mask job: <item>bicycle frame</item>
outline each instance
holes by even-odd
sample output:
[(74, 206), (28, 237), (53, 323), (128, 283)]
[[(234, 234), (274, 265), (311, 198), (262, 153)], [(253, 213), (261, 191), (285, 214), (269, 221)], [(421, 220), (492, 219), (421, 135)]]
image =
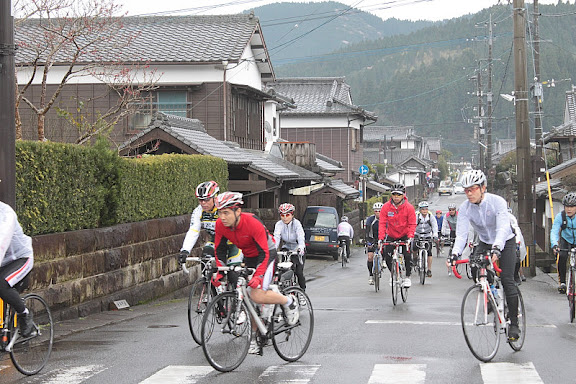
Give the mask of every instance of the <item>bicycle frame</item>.
[[(463, 264), (467, 263), (474, 264), (477, 269), (477, 280), (476, 285), (480, 286), (484, 295), (484, 304), (491, 300), (496, 304), (496, 299), (493, 294), (488, 279), (488, 267), (490, 267), (500, 274), (501, 270), (497, 265), (493, 264), (490, 253), (481, 256), (485, 260), (489, 261), (488, 265), (482, 262), (478, 263), (472, 260), (468, 259), (457, 260), (455, 264)], [(499, 300), (503, 300), (504, 305), (498, 305), (497, 308), (498, 320), (501, 325), (506, 325), (505, 312), (506, 304), (504, 294)], [(463, 277), (457, 271), (456, 266), (452, 266), (453, 274), (460, 279)], [(500, 278), (494, 273), (494, 285), (500, 285)], [(487, 305), (481, 306), (485, 309), (484, 318), (486, 322), (488, 318)], [(500, 329), (505, 332), (505, 326)]]

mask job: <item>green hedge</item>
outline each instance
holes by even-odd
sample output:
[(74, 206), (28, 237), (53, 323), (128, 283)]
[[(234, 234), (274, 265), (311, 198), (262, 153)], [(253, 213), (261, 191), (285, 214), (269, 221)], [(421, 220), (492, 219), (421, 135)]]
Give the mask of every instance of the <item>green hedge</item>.
[(216, 180), (224, 191), (227, 186), (228, 173), (226, 161), (217, 158), (206, 156), (172, 155), (152, 156), (140, 159), (121, 158), (103, 142), (87, 147), (60, 143), (17, 141), (16, 146), (16, 210), (25, 232), (30, 235), (34, 235), (108, 226), (119, 223), (139, 221), (188, 213), (195, 204), (194, 187), (205, 180)]
[(221, 190), (226, 190), (228, 177), (227, 164), (224, 160), (210, 156), (196, 155), (162, 155), (160, 156), (151, 156), (139, 159), (124, 159), (120, 167), (119, 196), (119, 203), (122, 209), (117, 210), (117, 222), (131, 222), (178, 215), (189, 213), (192, 207), (198, 204), (195, 195), (195, 187), (203, 181), (214, 180), (219, 183)]

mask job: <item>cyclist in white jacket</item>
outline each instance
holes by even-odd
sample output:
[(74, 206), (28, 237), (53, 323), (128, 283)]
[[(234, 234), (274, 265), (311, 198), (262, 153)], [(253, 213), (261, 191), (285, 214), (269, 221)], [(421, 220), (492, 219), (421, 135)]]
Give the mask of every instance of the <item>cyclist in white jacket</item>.
[(0, 202), (0, 296), (4, 301), (12, 306), (17, 312), (20, 332), (23, 337), (28, 337), (33, 333), (34, 329), (32, 314), (25, 305), (24, 300), (20, 297), (19, 290), (26, 284), (29, 274), (33, 267), (33, 251), (31, 238), (24, 233), (14, 210), (7, 204)]
[(466, 175), (462, 181), (468, 200), (463, 202), (459, 208), (458, 223), (456, 230), (456, 238), (452, 253), (452, 264), (460, 257), (467, 243), (469, 227), (473, 227), (478, 237), (478, 245), (474, 251), (474, 255), (480, 255), (490, 249), (493, 262), (500, 260), (501, 279), (509, 309), (510, 323), (508, 335), (509, 340), (514, 341), (519, 338), (520, 332), (518, 325), (518, 292), (514, 277), (514, 273), (516, 262), (516, 248), (515, 235), (512, 230), (506, 201), (500, 196), (486, 192), (486, 177), (481, 170), (473, 170)]
[(290, 251), (296, 251), (298, 255), (291, 257), (295, 267), (295, 273), (298, 279), (299, 286), (305, 290), (306, 286), (306, 281), (304, 275), (305, 251), (305, 234), (301, 222), (294, 217), (295, 206), (289, 203), (284, 203), (279, 206), (278, 210), (281, 218), (275, 225), (274, 232), (274, 239), (277, 249), (286, 249)]
[(342, 216), (341, 221), (337, 227), (337, 231), (338, 241), (343, 240), (346, 242), (346, 246), (347, 252), (346, 256), (349, 260), (350, 257), (351, 245), (352, 240), (354, 236), (354, 231), (352, 226), (348, 222), (348, 216)]

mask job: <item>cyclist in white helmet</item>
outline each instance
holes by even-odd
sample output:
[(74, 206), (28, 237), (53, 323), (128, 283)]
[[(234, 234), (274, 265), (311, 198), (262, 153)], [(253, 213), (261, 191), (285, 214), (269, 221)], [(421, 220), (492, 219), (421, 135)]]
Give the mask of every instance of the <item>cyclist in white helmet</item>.
[(370, 216), (366, 220), (365, 228), (366, 230), (365, 237), (366, 241), (367, 259), (367, 265), (369, 273), (369, 278), (368, 282), (370, 285), (374, 285), (373, 276), (373, 263), (374, 253), (378, 245), (378, 241), (379, 219), (380, 212), (383, 206), (383, 202), (377, 202), (373, 204), (373, 208), (374, 214)]
[[(298, 279), (299, 286), (304, 290), (306, 289), (306, 280), (304, 274), (305, 252), (305, 234), (301, 222), (294, 217), (295, 205), (288, 203), (284, 203), (279, 206), (278, 211), (281, 219), (275, 224), (274, 233), (274, 239), (278, 250), (284, 248), (288, 250), (297, 252), (297, 255), (293, 255), (291, 260), (295, 267), (295, 273)], [(301, 301), (304, 305), (305, 300)]]
[[(428, 212), (429, 206), (427, 201), (423, 201), (418, 204), (419, 212), (416, 218), (417, 222), (414, 239), (419, 240), (426, 239), (426, 248), (428, 252), (427, 263), (428, 270), (426, 271), (427, 277), (432, 277), (431, 266), (433, 258), (432, 255), (432, 241), (437, 242), (438, 227), (436, 219)], [(418, 248), (413, 247), (414, 257), (417, 257)]]
[(347, 252), (346, 256), (349, 260), (350, 256), (352, 240), (354, 236), (354, 232), (353, 227), (349, 224), (347, 216), (342, 216), (341, 221), (337, 227), (337, 231), (338, 241), (344, 240), (346, 243), (346, 248)]
[(516, 247), (515, 236), (511, 228), (506, 201), (500, 196), (486, 192), (486, 177), (481, 170), (473, 170), (464, 177), (462, 182), (467, 198), (459, 207), (458, 224), (456, 230), (456, 238), (452, 252), (452, 264), (459, 258), (467, 244), (469, 227), (473, 227), (478, 237), (478, 246), (475, 247), (474, 254), (479, 255), (490, 249), (494, 263), (499, 260), (501, 271), (501, 279), (509, 309), (510, 325), (508, 335), (510, 342), (519, 339), (520, 331), (518, 324), (518, 292), (514, 277), (516, 258)]

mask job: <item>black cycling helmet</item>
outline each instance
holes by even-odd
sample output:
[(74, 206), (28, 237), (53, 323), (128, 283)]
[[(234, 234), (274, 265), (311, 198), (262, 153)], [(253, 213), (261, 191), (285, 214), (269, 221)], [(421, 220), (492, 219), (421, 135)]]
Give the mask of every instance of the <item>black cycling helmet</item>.
[(562, 204), (565, 206), (572, 207), (576, 206), (576, 192), (569, 192), (564, 196), (562, 200)]
[(397, 184), (392, 185), (391, 190), (391, 192), (392, 194), (397, 193), (405, 194), (405, 188), (404, 184), (399, 183)]

